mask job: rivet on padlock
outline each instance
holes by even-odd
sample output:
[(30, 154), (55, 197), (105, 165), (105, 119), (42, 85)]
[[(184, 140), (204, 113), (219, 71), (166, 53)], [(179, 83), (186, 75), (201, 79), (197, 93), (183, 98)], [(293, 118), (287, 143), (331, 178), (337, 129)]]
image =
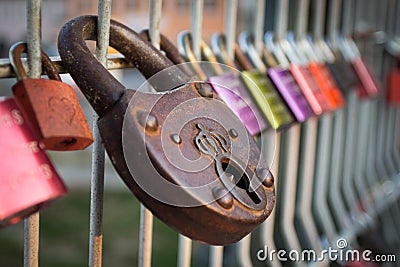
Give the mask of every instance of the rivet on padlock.
[[(266, 219), (272, 211), (275, 200), (274, 187), (265, 187), (255, 173), (257, 168), (268, 168), (254, 139), (247, 132), (240, 121), (229, 108), (218, 99), (201, 97), (190, 78), (179, 67), (175, 67), (163, 54), (129, 28), (111, 19), (110, 36), (110, 45), (126, 56), (151, 83), (158, 93), (146, 93), (127, 89), (120, 83), (97, 61), (88, 48), (84, 39), (95, 40), (97, 16), (81, 16), (65, 24), (59, 34), (58, 47), (64, 65), (99, 116), (98, 127), (108, 154), (114, 166), (128, 187), (148, 209), (163, 221), (181, 233), (193, 239), (216, 245), (226, 245), (240, 240)], [(157, 122), (157, 129), (153, 131), (146, 131), (146, 122), (150, 113)], [(231, 138), (228, 132), (233, 128), (237, 133), (235, 138)], [(190, 164), (192, 158), (200, 160), (195, 164)], [(163, 79), (154, 79), (159, 72)], [(137, 114), (144, 114), (143, 120)]]
[(51, 162), (40, 146), (38, 141), (34, 136), (23, 115), (16, 104), (14, 98), (4, 97), (0, 97), (0, 167), (1, 171), (0, 180), (0, 227), (16, 223), (25, 217), (39, 210), (67, 192), (66, 188), (61, 179), (60, 179)]
[(53, 64), (48, 56), (42, 51), (41, 55), (42, 59), (42, 66), (51, 80), (43, 79), (28, 79), (21, 60), (21, 54), (27, 50), (27, 44), (21, 42), (13, 45), (10, 50), (10, 60), (19, 81), (13, 87), (13, 92), (17, 102), (24, 114), (37, 137), (47, 150), (78, 150), (86, 148), (93, 142), (93, 138), (90, 129), (73, 88), (67, 84), (62, 82), (56, 68)]

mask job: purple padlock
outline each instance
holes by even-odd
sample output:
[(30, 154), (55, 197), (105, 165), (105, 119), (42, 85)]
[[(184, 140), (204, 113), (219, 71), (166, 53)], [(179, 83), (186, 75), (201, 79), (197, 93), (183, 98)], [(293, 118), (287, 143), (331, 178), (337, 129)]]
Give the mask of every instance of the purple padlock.
[(255, 135), (261, 132), (266, 129), (267, 125), (264, 118), (259, 111), (246, 89), (238, 78), (232, 73), (224, 73), (226, 74), (215, 76), (209, 77), (208, 81), (212, 85), (213, 89), (217, 94), (234, 113), (242, 122), (245, 126), (251, 135)]
[(297, 83), (292, 75), (289, 70), (278, 67), (273, 67), (268, 70), (268, 73), (271, 79), (288, 105), (298, 122), (302, 122), (304, 121), (313, 115), (312, 109), (311, 108)]

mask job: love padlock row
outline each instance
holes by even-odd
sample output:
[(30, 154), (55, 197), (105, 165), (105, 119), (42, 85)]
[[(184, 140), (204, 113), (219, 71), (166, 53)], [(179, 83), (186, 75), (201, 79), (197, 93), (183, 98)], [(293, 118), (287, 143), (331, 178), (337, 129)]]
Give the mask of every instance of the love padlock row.
[[(202, 40), (201, 49), (205, 62), (198, 62), (193, 53), (190, 33), (182, 32), (178, 38), (179, 49), (161, 35), (161, 49), (166, 52), (166, 57), (147, 41), (148, 36), (146, 30), (139, 35), (124, 25), (112, 20), (110, 31), (110, 45), (123, 54), (148, 80), (157, 93), (145, 93), (139, 90), (128, 90), (98, 62), (87, 47), (85, 40), (96, 40), (96, 16), (81, 16), (65, 24), (59, 33), (58, 47), (62, 63), (99, 116), (98, 125), (105, 147), (113, 165), (132, 193), (159, 218), (179, 232), (193, 239), (216, 245), (225, 245), (238, 241), (267, 219), (275, 204), (274, 177), (253, 136), (272, 130), (283, 131), (312, 117), (339, 109), (346, 105), (345, 96), (348, 92), (356, 90), (361, 100), (376, 97), (381, 90), (352, 39), (344, 38), (335, 52), (326, 42), (292, 38), (276, 40), (271, 33), (266, 33), (262, 53), (257, 52), (248, 33), (242, 33), (234, 49), (235, 59), (229, 58), (223, 34), (215, 34), (210, 47)], [(66, 189), (43, 150), (65, 150), (82, 149), (89, 145), (93, 140), (73, 89), (61, 82), (50, 60), (42, 53), (43, 66), (51, 80), (26, 78), (19, 57), (26, 48), (24, 44), (17, 44), (11, 48), (11, 61), (19, 81), (13, 88), (14, 98), (3, 98), (0, 107), (2, 161), (0, 216), (2, 226), (14, 223), (45, 206), (54, 199), (66, 193)], [(396, 88), (388, 88), (388, 103), (392, 105), (400, 104)], [(395, 81), (391, 86), (399, 86)]]

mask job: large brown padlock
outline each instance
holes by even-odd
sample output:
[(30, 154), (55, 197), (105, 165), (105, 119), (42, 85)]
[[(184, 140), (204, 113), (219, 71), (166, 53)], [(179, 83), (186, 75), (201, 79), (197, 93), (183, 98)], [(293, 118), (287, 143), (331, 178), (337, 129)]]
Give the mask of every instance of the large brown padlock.
[(215, 245), (225, 245), (238, 241), (252, 231), (266, 219), (273, 209), (275, 200), (274, 179), (253, 138), (235, 115), (219, 98), (212, 94), (210, 86), (202, 82), (192, 82), (190, 77), (131, 29), (111, 19), (110, 38), (110, 45), (125, 55), (126, 59), (134, 64), (158, 92), (154, 93), (145, 93), (138, 90), (128, 90), (118, 81), (96, 60), (87, 47), (85, 40), (96, 40), (97, 16), (82, 16), (72, 20), (64, 25), (59, 34), (58, 47), (62, 62), (99, 116), (98, 127), (109, 157), (122, 179), (139, 200), (159, 218), (179, 232), (193, 239)]
[(46, 154), (40, 146), (38, 141), (33, 134), (22, 113), (12, 97), (0, 97), (0, 206), (0, 228), (8, 225), (17, 223), (25, 217), (48, 205), (57, 198), (65, 194), (67, 191), (65, 186), (55, 170)]
[(62, 82), (57, 70), (48, 56), (42, 51), (41, 55), (43, 68), (51, 80), (43, 79), (29, 79), (22, 65), (21, 56), (27, 49), (26, 43), (19, 42), (13, 45), (10, 50), (10, 60), (19, 81), (13, 87), (13, 92), (17, 102), (29, 122), (32, 129), (46, 150), (80, 150), (85, 148), (93, 142), (93, 138), (90, 129), (73, 88), (69, 85)]

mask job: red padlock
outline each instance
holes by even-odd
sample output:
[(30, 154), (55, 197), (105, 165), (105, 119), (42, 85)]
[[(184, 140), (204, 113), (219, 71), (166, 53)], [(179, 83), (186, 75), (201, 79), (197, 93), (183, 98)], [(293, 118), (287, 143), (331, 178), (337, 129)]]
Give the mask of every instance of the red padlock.
[(28, 78), (21, 62), (21, 54), (27, 50), (27, 43), (15, 43), (10, 50), (10, 60), (19, 81), (13, 87), (13, 92), (17, 103), (28, 120), (33, 132), (44, 146), (46, 150), (68, 151), (84, 149), (94, 141), (90, 129), (73, 88), (67, 84), (62, 82), (57, 70), (48, 56), (42, 51), (41, 55), (43, 68), (51, 79), (36, 79)]
[(40, 146), (38, 139), (35, 138), (22, 113), (16, 104), (13, 98), (1, 97), (0, 100), (0, 205), (0, 227), (19, 222), (20, 220), (46, 206), (55, 199), (65, 194), (67, 190), (46, 154)]
[(388, 74), (387, 79), (387, 90), (386, 99), (388, 104), (394, 106), (400, 105), (400, 59), (398, 59), (397, 62), (397, 68), (393, 70)]

